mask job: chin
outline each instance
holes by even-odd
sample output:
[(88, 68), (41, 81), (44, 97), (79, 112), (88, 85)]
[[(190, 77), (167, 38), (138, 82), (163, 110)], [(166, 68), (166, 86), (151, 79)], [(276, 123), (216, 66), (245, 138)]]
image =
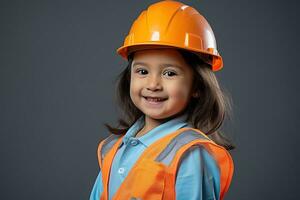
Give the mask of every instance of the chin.
[(145, 113), (145, 115), (153, 119), (160, 120), (165, 118), (165, 116), (164, 115), (156, 114), (149, 114)]
[(144, 114), (151, 118), (157, 120), (164, 120), (169, 118), (173, 116), (174, 115), (169, 115), (155, 114)]

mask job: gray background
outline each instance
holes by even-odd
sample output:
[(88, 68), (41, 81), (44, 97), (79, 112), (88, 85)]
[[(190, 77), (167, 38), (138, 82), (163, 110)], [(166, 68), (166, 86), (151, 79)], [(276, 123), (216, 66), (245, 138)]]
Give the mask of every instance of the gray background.
[[(106, 137), (108, 133), (101, 123), (108, 122), (115, 124), (118, 114), (114, 97), (114, 80), (126, 63), (115, 51), (122, 43), (133, 21), (144, 8), (156, 1), (129, 0), (106, 1), (12, 1), (0, 1), (1, 36), (0, 41), (0, 84), (1, 90), (0, 107), (1, 119), (0, 136), (0, 199), (88, 199), (98, 171), (96, 149), (99, 141)], [(299, 3), (295, 1), (253, 0), (219, 1), (215, 0), (199, 1), (183, 1), (194, 7), (204, 15), (211, 25), (217, 39), (219, 50), (224, 60), (224, 69), (216, 74), (221, 84), (232, 95), (234, 116), (226, 126), (227, 133), (238, 147), (231, 152), (235, 163), (235, 174), (226, 199), (300, 199), (298, 179), (300, 166), (298, 145), (299, 137), (299, 84), (297, 80), (299, 73)]]

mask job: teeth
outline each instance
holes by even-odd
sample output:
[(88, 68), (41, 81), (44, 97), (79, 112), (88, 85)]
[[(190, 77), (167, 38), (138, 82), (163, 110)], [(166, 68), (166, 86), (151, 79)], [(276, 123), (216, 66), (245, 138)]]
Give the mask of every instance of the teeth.
[(158, 98), (153, 98), (147, 97), (146, 96), (147, 100), (157, 102), (158, 101), (162, 101), (164, 99)]

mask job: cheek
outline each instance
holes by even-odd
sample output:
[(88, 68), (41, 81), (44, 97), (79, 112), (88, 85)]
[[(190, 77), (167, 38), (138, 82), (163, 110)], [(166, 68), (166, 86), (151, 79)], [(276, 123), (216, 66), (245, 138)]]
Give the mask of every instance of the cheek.
[(178, 100), (183, 100), (187, 98), (189, 94), (189, 88), (185, 86), (185, 85), (181, 83), (176, 83), (178, 84), (173, 84), (169, 86), (168, 91), (169, 96), (173, 98), (176, 98)]
[(137, 79), (133, 78), (131, 78), (130, 85), (130, 95), (132, 99), (137, 95), (139, 94), (139, 85)]
[(188, 96), (191, 89), (191, 85), (190, 81), (185, 78), (172, 82), (169, 83), (171, 84), (168, 84), (169, 95), (171, 95), (175, 97), (182, 98), (186, 98)]

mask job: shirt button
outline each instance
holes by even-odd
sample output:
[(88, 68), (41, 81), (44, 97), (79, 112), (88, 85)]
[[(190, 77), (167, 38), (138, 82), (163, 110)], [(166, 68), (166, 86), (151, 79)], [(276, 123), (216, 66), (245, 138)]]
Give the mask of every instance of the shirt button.
[(123, 167), (122, 167), (118, 169), (118, 173), (121, 174), (123, 174), (125, 170)]
[(130, 142), (131, 145), (134, 146), (135, 146), (139, 143), (137, 139), (132, 139)]

